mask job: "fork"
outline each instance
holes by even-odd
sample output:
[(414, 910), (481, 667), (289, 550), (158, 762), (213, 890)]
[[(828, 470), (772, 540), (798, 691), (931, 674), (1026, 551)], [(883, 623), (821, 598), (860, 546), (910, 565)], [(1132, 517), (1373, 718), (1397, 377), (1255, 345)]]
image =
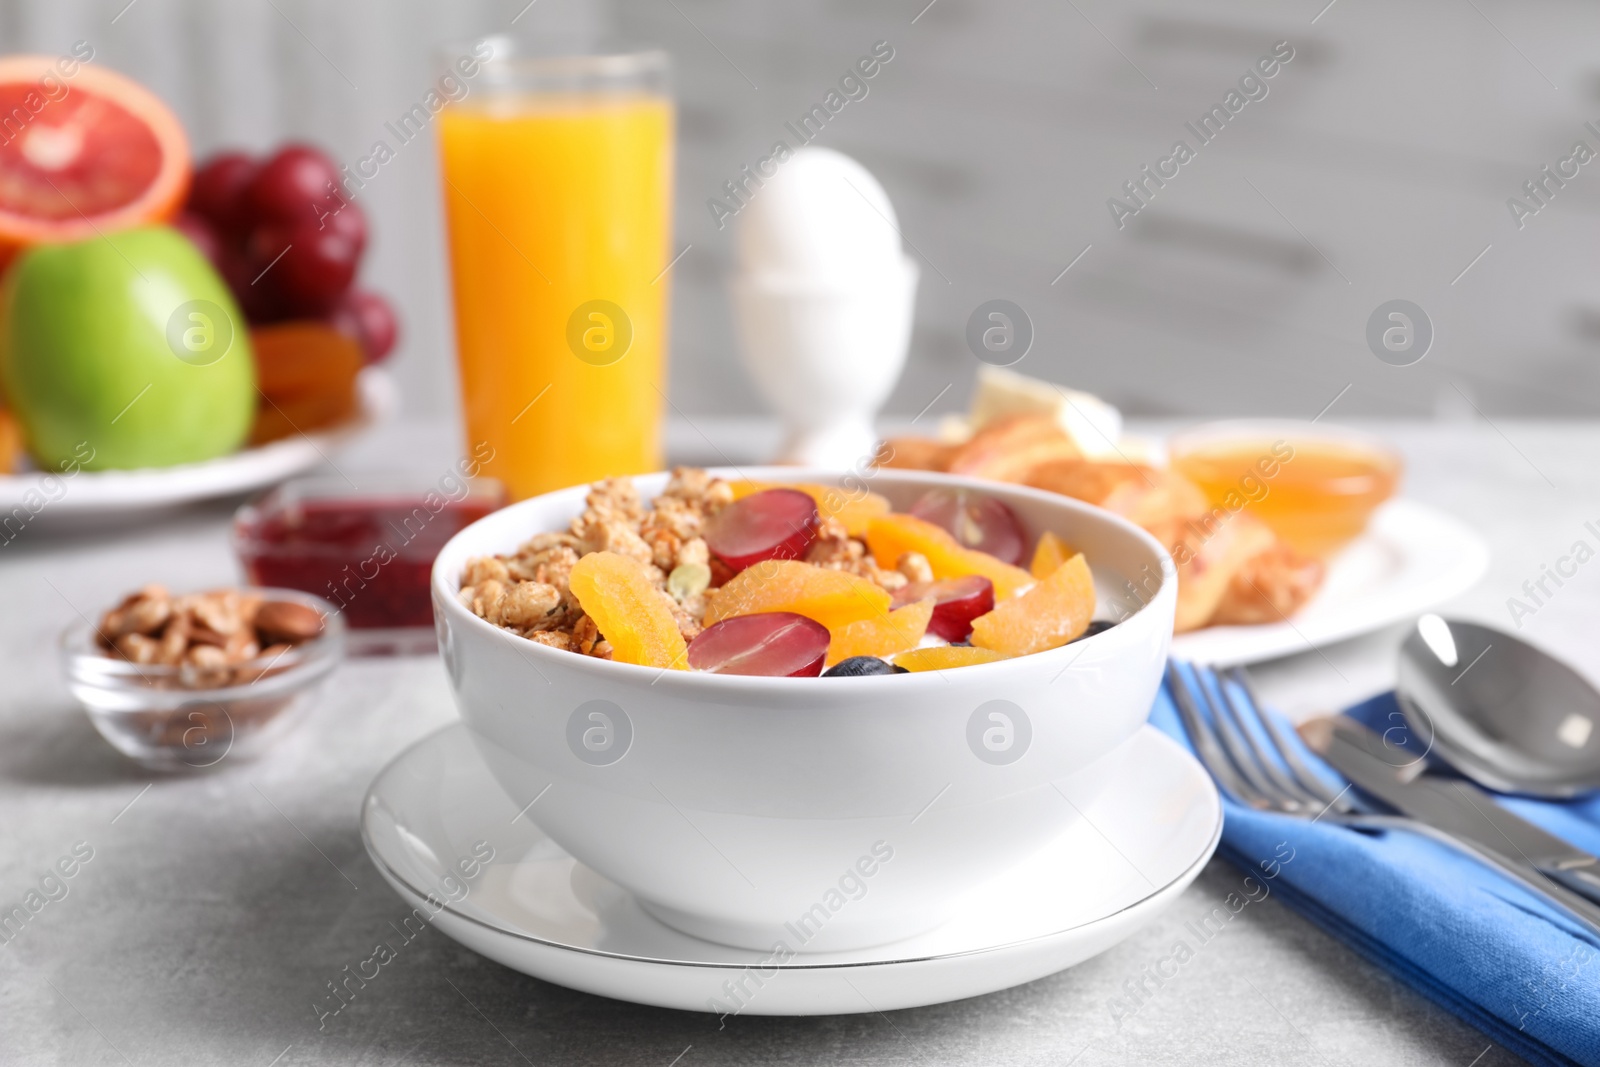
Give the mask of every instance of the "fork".
[(1496, 869), (1558, 907), (1598, 935), (1600, 926), (1585, 914), (1579, 898), (1528, 866), (1482, 850), (1417, 819), (1382, 813), (1347, 785), (1337, 790), (1306, 763), (1285, 726), (1265, 711), (1250, 678), (1240, 666), (1221, 673), (1200, 665), (1187, 665), (1194, 681), (1187, 679), (1175, 660), (1168, 663), (1168, 682), (1196, 756), (1226, 794), (1247, 807), (1315, 822), (1321, 820), (1358, 829), (1403, 830), (1428, 837)]

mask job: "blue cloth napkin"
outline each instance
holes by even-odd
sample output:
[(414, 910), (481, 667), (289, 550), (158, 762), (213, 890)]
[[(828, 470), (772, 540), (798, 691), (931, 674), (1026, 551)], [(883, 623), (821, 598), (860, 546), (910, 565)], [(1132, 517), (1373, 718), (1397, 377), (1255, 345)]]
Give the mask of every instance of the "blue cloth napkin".
[[(1284, 902), (1365, 957), (1533, 1064), (1600, 1066), (1600, 941), (1575, 920), (1506, 876), (1431, 839), (1402, 831), (1370, 831), (1262, 812), (1235, 803), (1224, 794), (1225, 825), (1219, 853), (1268, 885)], [(1600, 853), (1600, 794), (1568, 803), (1501, 797), (1506, 808), (1585, 850)], [(1393, 694), (1383, 694), (1345, 712), (1394, 741), (1404, 739), (1403, 720)], [(1162, 687), (1149, 721), (1185, 745), (1190, 742), (1167, 686)], [(1346, 781), (1306, 749), (1301, 755), (1339, 790)], [(1248, 699), (1240, 689), (1229, 688), (1237, 700)], [(1209, 686), (1216, 683), (1210, 672), (1201, 672)], [(1193, 668), (1177, 666), (1190, 679)]]

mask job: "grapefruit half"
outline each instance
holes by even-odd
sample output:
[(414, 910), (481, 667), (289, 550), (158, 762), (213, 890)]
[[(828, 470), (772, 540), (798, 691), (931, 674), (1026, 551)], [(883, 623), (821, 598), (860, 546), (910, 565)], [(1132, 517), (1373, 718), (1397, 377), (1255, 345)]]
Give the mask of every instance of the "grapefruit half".
[(165, 221), (177, 212), (187, 191), (191, 170), (189, 142), (178, 119), (159, 98), (131, 79), (101, 67), (82, 63), (69, 79), (55, 73), (56, 57), (23, 55), (0, 59), (0, 266), (22, 248), (40, 243), (78, 240), (132, 226)]

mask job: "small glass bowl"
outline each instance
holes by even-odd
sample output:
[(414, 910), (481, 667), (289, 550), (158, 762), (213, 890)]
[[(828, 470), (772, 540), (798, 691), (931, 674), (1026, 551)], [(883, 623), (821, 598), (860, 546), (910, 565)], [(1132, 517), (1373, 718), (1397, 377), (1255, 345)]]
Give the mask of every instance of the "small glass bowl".
[(270, 600), (295, 602), (316, 610), (324, 619), (323, 634), (280, 655), (263, 657), (229, 668), (236, 677), (256, 677), (213, 689), (195, 687), (193, 673), (179, 666), (138, 664), (105, 654), (95, 640), (95, 626), (86, 619), (69, 627), (60, 638), (60, 652), (70, 691), (86, 711), (97, 731), (115, 748), (146, 767), (159, 770), (205, 769), (231, 759), (248, 760), (260, 755), (306, 716), (318, 687), (345, 655), (346, 627), (341, 616), (328, 601), (299, 591), (273, 588), (244, 589)]

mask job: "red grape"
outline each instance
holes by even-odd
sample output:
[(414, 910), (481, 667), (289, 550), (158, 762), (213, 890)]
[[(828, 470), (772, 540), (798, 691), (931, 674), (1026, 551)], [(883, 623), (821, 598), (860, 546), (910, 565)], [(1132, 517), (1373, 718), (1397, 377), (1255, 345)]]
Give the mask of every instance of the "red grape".
[(359, 252), (364, 249), (368, 233), (366, 217), (359, 205), (352, 201), (346, 200), (342, 205), (336, 201), (332, 201), (327, 214), (321, 218), (319, 225), (323, 228), (332, 230), (354, 242)]
[(259, 168), (244, 193), (244, 204), (252, 222), (297, 225), (308, 222), (315, 225), (318, 219), (339, 206), (339, 200), (330, 194), (337, 192), (342, 196), (339, 172), (330, 159), (318, 149), (308, 145), (291, 143), (283, 147)]
[(394, 347), (398, 333), (398, 322), (391, 304), (385, 297), (369, 290), (350, 289), (330, 315), (330, 324), (361, 343), (367, 364), (382, 361)]
[(187, 209), (201, 216), (213, 225), (224, 237), (236, 237), (245, 229), (249, 221), (244, 214), (243, 193), (257, 173), (257, 162), (244, 152), (230, 151), (214, 154), (194, 173), (188, 199)]
[(896, 609), (931, 596), (936, 600), (927, 631), (950, 642), (964, 641), (971, 635), (973, 620), (994, 609), (994, 588), (990, 579), (975, 574), (940, 581), (912, 583), (895, 592), (892, 603)]
[(985, 552), (1013, 565), (1021, 563), (1025, 551), (1026, 539), (1020, 523), (1010, 508), (999, 500), (962, 489), (934, 489), (923, 495), (910, 509), (910, 514), (940, 526), (949, 532), (964, 546)]
[(352, 241), (330, 229), (320, 229), (314, 220), (291, 227), (259, 226), (252, 232), (247, 247), (248, 260), (256, 272), (252, 277), (254, 287), (266, 286), (283, 312), (294, 316), (319, 317), (333, 310), (355, 277), (359, 251)]
[(210, 222), (199, 214), (186, 210), (173, 220), (171, 225), (189, 239), (214, 267), (220, 271), (222, 266), (223, 242)]
[(688, 646), (688, 661), (691, 669), (726, 674), (783, 677), (814, 677), (820, 675), (830, 641), (829, 631), (819, 623), (804, 616), (788, 612), (766, 612), (732, 617), (716, 623), (702, 631)]
[(249, 257), (242, 251), (231, 245), (224, 245), (221, 251), (219, 270), (246, 317), (253, 324), (272, 322), (283, 316), (276, 294), (263, 277), (261, 284), (251, 284), (260, 274), (260, 268), (253, 268)]
[(703, 536), (710, 550), (733, 570), (739, 571), (755, 563), (771, 559), (795, 559), (802, 556), (815, 538), (819, 517), (815, 501), (806, 493), (791, 488), (774, 488), (751, 494), (726, 506), (710, 519)]

